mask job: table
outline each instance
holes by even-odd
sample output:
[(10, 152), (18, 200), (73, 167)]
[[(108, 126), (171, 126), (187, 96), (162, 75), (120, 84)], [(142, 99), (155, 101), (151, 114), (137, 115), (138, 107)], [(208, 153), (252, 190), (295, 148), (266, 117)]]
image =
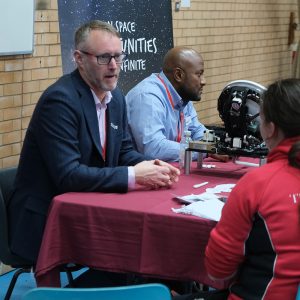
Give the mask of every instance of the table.
[[(150, 190), (146, 191), (141, 189), (124, 194), (102, 193), (67, 193), (54, 198), (50, 208), (35, 272), (38, 286), (60, 286), (59, 266), (68, 263), (72, 263), (108, 271), (135, 273), (153, 277), (186, 281), (197, 281), (218, 288), (222, 288), (208, 278), (204, 266), (204, 252), (211, 230), (217, 222), (198, 217), (174, 213), (170, 208), (177, 208), (183, 205), (173, 198), (173, 194), (184, 195), (192, 193), (197, 194), (204, 192), (206, 188), (225, 183), (235, 183), (250, 167), (235, 164), (231, 162), (223, 163), (206, 159), (205, 164), (213, 163), (217, 168), (205, 169), (197, 169), (193, 163), (190, 175), (182, 174), (178, 183), (174, 184), (170, 189)], [(203, 182), (208, 181), (207, 185), (197, 189), (193, 188), (194, 184)]]

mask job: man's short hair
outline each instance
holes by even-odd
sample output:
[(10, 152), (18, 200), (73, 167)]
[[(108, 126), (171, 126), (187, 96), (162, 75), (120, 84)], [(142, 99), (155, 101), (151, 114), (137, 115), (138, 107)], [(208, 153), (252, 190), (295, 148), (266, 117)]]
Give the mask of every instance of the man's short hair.
[(86, 23), (81, 26), (76, 30), (74, 43), (75, 45), (75, 49), (78, 49), (80, 44), (84, 42), (88, 38), (89, 34), (92, 30), (98, 30), (105, 31), (119, 38), (121, 38), (121, 37), (118, 31), (110, 24), (109, 23), (98, 20), (93, 20), (91, 21)]

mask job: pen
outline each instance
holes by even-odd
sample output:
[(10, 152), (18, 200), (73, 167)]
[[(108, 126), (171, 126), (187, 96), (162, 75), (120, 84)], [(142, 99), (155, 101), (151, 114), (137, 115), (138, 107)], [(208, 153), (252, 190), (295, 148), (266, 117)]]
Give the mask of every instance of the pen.
[(202, 183), (193, 185), (194, 188), (198, 188), (203, 186), (207, 184), (208, 184), (208, 182), (204, 182)]

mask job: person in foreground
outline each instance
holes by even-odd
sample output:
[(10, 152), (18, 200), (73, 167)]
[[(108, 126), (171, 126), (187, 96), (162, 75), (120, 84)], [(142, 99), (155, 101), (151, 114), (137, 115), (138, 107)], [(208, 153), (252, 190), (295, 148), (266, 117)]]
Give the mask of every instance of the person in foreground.
[(70, 74), (63, 76), (43, 93), (37, 104), (28, 128), (21, 153), (14, 191), (8, 208), (9, 212), (11, 248), (13, 252), (36, 263), (48, 210), (52, 198), (59, 194), (67, 192), (114, 192), (123, 193), (134, 188), (136, 184), (149, 188), (169, 187), (178, 180), (179, 170), (168, 164), (157, 159), (151, 160), (134, 150), (128, 129), (125, 99), (117, 87), (117, 83), (120, 71), (120, 66), (127, 56), (123, 53), (119, 33), (109, 24), (96, 20), (83, 25), (75, 32), (75, 44), (74, 59), (78, 68)]
[(126, 96), (128, 119), (130, 130), (137, 148), (141, 153), (167, 161), (179, 161), (180, 143), (184, 130), (190, 130), (192, 140), (201, 140), (206, 129), (198, 120), (197, 114), (191, 101), (200, 101), (203, 88), (206, 83), (204, 75), (204, 62), (200, 53), (193, 49), (184, 47), (176, 47), (169, 50), (164, 57), (162, 71), (158, 74), (153, 74), (143, 80), (130, 90)]
[(211, 233), (206, 250), (205, 265), (209, 275), (216, 280), (230, 280), (230, 286), (228, 299), (233, 300), (240, 299), (291, 300), (295, 299), (300, 279), (300, 217), (299, 213), (300, 197), (300, 79), (284, 79), (271, 84), (264, 94), (261, 109), (261, 134), (270, 151), (267, 158), (267, 164), (248, 173), (242, 177), (231, 193), (223, 209), (221, 219)]

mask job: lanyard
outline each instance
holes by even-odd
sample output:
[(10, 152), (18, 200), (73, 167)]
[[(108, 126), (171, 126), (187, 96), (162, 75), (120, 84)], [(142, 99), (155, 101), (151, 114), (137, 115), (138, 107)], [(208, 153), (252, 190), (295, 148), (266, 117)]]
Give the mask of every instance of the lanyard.
[(106, 143), (107, 137), (106, 139), (107, 132), (105, 131), (107, 131), (106, 116), (106, 111), (105, 109), (104, 118), (104, 139), (102, 147), (103, 149), (103, 157), (105, 161), (106, 157)]
[[(184, 121), (184, 116), (183, 111), (180, 111), (179, 116), (180, 116), (179, 121), (179, 123), (177, 129), (177, 136), (176, 141), (179, 142), (181, 141), (183, 129)], [(157, 76), (164, 86), (167, 93), (168, 99), (173, 109), (173, 111), (175, 111), (174, 107), (174, 103), (170, 92), (167, 86), (163, 80), (160, 76), (159, 73)]]
[(106, 109), (104, 109), (100, 103), (97, 109), (98, 119), (99, 128), (100, 140), (100, 142), (102, 150), (103, 159), (105, 160), (106, 156), (106, 139), (107, 132), (106, 134), (107, 129), (106, 120)]

